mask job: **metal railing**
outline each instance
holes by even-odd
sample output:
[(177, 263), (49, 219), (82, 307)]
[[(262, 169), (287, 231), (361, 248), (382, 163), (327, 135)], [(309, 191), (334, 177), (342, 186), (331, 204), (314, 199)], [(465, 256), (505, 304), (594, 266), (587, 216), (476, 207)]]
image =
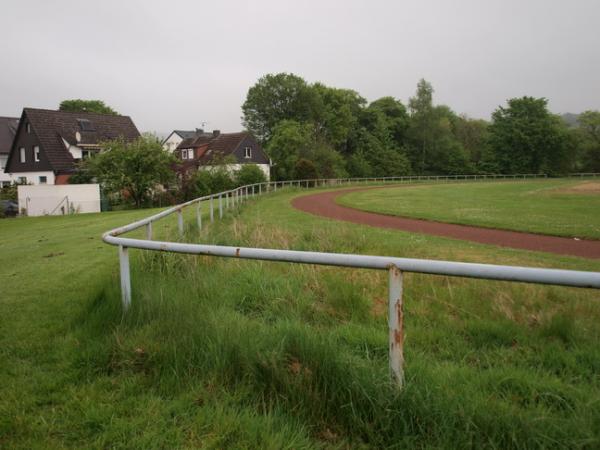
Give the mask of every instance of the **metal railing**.
[[(396, 177), (349, 179), (321, 179), (266, 182), (239, 187), (231, 190), (198, 198), (181, 204), (144, 219), (103, 233), (104, 242), (119, 247), (120, 276), (123, 310), (127, 311), (131, 303), (131, 286), (128, 248), (189, 254), (259, 260), (383, 270), (388, 271), (388, 303), (389, 363), (392, 377), (400, 387), (403, 383), (403, 272), (543, 284), (600, 289), (600, 272), (593, 272), (497, 265), (395, 257), (257, 248), (238, 247), (158, 241), (153, 240), (153, 223), (174, 213), (178, 215), (178, 232), (182, 237), (184, 233), (184, 208), (196, 206), (196, 227), (202, 229), (202, 208), (207, 206), (210, 223), (222, 217), (227, 210), (249, 199), (287, 187), (309, 188), (374, 183), (404, 183), (419, 181), (449, 181), (545, 178), (545, 175), (520, 175), (471, 175)], [(120, 237), (125, 233), (138, 229), (146, 227), (146, 240)]]

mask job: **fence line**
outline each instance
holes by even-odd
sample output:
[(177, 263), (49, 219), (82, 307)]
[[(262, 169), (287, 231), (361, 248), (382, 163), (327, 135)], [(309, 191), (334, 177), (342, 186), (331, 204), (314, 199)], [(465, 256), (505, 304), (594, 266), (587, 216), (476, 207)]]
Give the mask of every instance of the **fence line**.
[[(450, 276), (600, 289), (600, 272), (593, 272), (497, 265), (396, 257), (253, 248), (157, 241), (152, 240), (153, 223), (172, 214), (177, 213), (178, 232), (182, 237), (184, 233), (183, 209), (196, 204), (196, 222), (198, 229), (202, 229), (202, 205), (208, 205), (210, 222), (216, 220), (215, 203), (218, 210), (218, 218), (222, 220), (225, 210), (248, 200), (286, 187), (309, 188), (374, 183), (407, 183), (425, 181), (505, 180), (547, 178), (544, 174), (530, 174), (496, 175), (464, 175), (323, 179), (314, 179), (268, 182), (253, 184), (198, 198), (173, 207), (149, 217), (109, 231), (103, 234), (103, 241), (119, 248), (121, 290), (123, 310), (127, 311), (131, 304), (131, 288), (129, 258), (129, 248), (223, 257), (370, 269), (388, 271), (388, 293), (389, 363), (391, 376), (400, 388), (403, 383), (403, 272), (410, 272)], [(146, 226), (146, 240), (122, 237), (120, 235)], [(599, 174), (572, 174), (577, 177), (590, 176), (594, 177)]]

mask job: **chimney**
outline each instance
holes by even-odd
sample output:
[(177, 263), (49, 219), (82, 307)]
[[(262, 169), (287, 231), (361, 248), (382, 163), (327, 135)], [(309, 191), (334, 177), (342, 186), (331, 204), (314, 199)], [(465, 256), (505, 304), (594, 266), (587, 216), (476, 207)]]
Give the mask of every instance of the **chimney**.
[(205, 131), (201, 128), (196, 128), (196, 134), (203, 134), (204, 132)]
[(215, 138), (219, 136), (220, 134), (220, 130), (213, 130), (213, 137)]

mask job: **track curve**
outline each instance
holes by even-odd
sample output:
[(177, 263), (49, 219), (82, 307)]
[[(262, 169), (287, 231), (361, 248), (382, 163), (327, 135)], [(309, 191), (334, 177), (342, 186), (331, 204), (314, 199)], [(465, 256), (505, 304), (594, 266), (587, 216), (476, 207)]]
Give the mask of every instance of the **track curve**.
[(550, 236), (530, 233), (469, 226), (392, 216), (368, 212), (340, 205), (335, 202), (336, 197), (351, 192), (366, 189), (364, 188), (352, 188), (340, 190), (324, 192), (297, 197), (292, 200), (292, 206), (299, 210), (322, 217), (382, 228), (395, 229), (411, 232), (420, 233), (512, 248), (536, 251), (594, 259), (600, 259), (600, 241)]

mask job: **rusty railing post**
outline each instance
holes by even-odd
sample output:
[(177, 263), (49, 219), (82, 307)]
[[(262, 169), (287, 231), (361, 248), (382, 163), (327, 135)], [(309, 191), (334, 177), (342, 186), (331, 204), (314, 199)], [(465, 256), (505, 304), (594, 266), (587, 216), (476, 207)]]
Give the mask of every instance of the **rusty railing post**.
[(126, 312), (129, 308), (131, 304), (131, 291), (130, 270), (128, 252), (128, 248), (121, 245), (119, 245), (119, 252), (120, 274), (121, 287), (122, 301), (123, 311)]
[(403, 385), (404, 377), (404, 371), (403, 366), (404, 362), (403, 349), (404, 338), (403, 317), (403, 297), (402, 272), (393, 264), (389, 269), (388, 323), (389, 331), (389, 362), (392, 379), (398, 386), (401, 389)]

